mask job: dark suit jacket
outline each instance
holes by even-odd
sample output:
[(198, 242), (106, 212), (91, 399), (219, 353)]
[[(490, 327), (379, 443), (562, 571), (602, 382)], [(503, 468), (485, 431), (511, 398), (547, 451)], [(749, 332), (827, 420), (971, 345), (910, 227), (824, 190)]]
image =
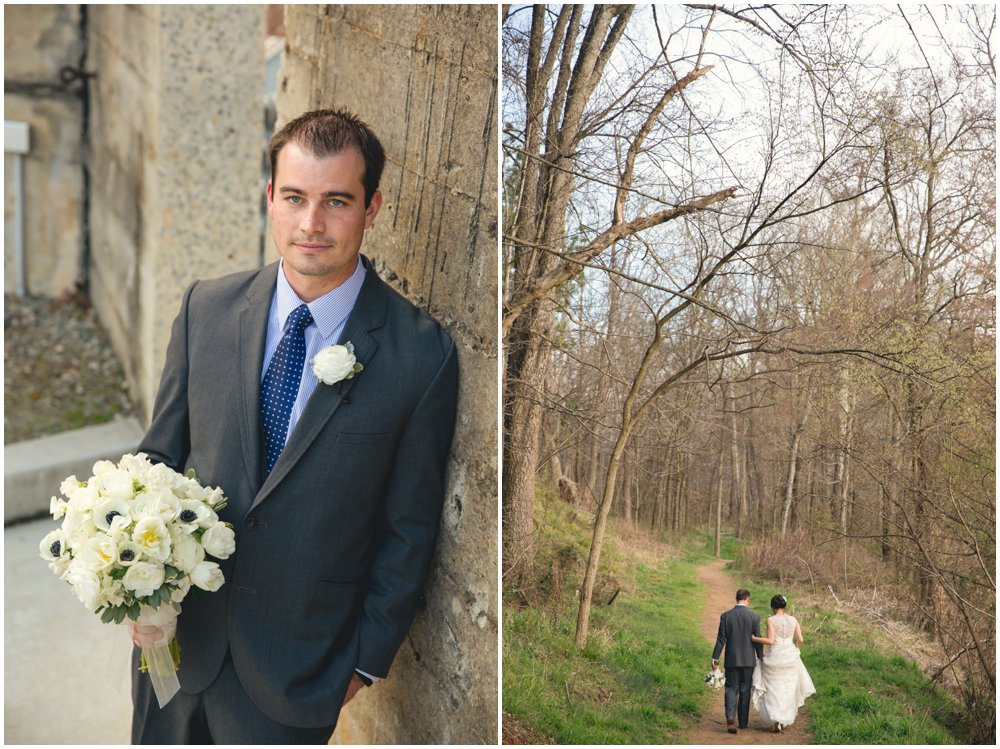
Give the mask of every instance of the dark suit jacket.
[(173, 328), (151, 426), (140, 447), (149, 457), (182, 471), (193, 467), (204, 486), (221, 486), (230, 503), (220, 517), (235, 525), (237, 552), (221, 564), (227, 583), (215, 594), (193, 590), (183, 602), (177, 636), (183, 654), (179, 677), (183, 692), (201, 692), (215, 680), (228, 648), (245, 692), (264, 713), (286, 725), (316, 728), (336, 721), (346, 688), (355, 668), (377, 677), (385, 676), (413, 618), (433, 553), (444, 495), (446, 466), (454, 429), (458, 371), (455, 345), (434, 320), (385, 285), (366, 262), (367, 275), (340, 342), (351, 341), (364, 371), (334, 386), (318, 383), (271, 474), (264, 479), (264, 452), (260, 413), (260, 382), (267, 323), (278, 265), (190, 285)]
[(751, 635), (760, 636), (760, 618), (749, 606), (738, 605), (721, 614), (718, 634), (712, 657), (716, 661), (725, 647), (724, 668), (741, 667), (755, 667), (757, 658), (763, 656), (763, 646), (752, 642)]

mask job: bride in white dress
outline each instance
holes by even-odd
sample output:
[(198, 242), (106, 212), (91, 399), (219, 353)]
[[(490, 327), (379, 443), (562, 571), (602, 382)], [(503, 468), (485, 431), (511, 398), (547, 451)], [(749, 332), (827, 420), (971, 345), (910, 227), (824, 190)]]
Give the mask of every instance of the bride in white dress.
[(773, 731), (780, 732), (782, 727), (793, 724), (798, 710), (804, 703), (806, 698), (815, 693), (815, 687), (801, 659), (799, 650), (804, 641), (797, 619), (785, 613), (787, 602), (783, 596), (775, 595), (770, 604), (774, 615), (767, 620), (767, 637), (752, 636), (753, 642), (771, 645), (766, 656), (758, 661), (753, 673), (751, 702), (764, 721), (773, 724)]

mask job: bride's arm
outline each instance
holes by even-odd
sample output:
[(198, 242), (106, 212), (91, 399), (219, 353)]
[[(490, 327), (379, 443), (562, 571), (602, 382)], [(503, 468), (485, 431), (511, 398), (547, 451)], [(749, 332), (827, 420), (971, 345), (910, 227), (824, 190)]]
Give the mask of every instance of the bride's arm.
[(751, 639), (755, 643), (772, 645), (774, 640), (772, 623), (769, 618), (767, 625), (767, 638), (752, 635)]
[(797, 647), (801, 648), (804, 641), (800, 626), (796, 620), (795, 634), (794, 632)]

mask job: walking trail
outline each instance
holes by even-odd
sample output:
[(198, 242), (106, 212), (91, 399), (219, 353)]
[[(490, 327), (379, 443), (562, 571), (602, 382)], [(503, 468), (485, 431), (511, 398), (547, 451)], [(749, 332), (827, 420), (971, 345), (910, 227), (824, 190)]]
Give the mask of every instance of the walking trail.
[[(741, 730), (735, 735), (728, 733), (726, 729), (723, 689), (713, 691), (711, 706), (703, 715), (697, 727), (687, 736), (690, 745), (702, 745), (717, 744), (721, 745), (762, 744), (772, 745), (809, 744), (811, 738), (807, 728), (808, 716), (800, 710), (796, 722), (779, 733), (771, 733), (771, 725), (763, 723), (752, 707), (748, 729)], [(701, 627), (701, 632), (709, 643), (705, 657), (706, 672), (710, 668), (711, 649), (716, 641), (720, 615), (735, 604), (735, 593), (738, 586), (724, 570), (727, 560), (717, 560), (699, 569), (698, 574), (701, 581), (706, 585), (707, 595)]]

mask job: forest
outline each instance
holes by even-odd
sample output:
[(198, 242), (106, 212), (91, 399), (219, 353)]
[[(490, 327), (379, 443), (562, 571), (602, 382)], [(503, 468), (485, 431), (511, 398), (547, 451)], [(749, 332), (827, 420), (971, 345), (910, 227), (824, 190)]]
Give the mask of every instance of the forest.
[(738, 539), (743, 562), (759, 572), (859, 602), (880, 617), (904, 622), (934, 640), (942, 656), (932, 677), (956, 694), (979, 740), (993, 742), (996, 722), (995, 279), (995, 6), (686, 5), (502, 6), (503, 605), (541, 607), (553, 566), (539, 564), (545, 537), (538, 497), (548, 494), (591, 518), (589, 547), (563, 584), (577, 588), (575, 647), (586, 647), (609, 521), (679, 541), (694, 531), (713, 535), (718, 556), (725, 537)]

